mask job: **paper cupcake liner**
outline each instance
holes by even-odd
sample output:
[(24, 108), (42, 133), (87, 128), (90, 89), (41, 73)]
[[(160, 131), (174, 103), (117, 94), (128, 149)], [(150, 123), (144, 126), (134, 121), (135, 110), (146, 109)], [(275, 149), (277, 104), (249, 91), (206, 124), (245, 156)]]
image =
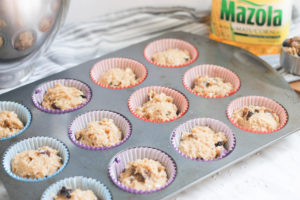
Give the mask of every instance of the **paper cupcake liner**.
[(5, 101), (0, 101), (0, 112), (3, 110), (12, 111), (16, 113), (19, 119), (23, 122), (24, 126), (24, 128), (18, 132), (13, 135), (6, 137), (4, 137), (0, 138), (0, 141), (5, 140), (7, 140), (17, 136), (23, 133), (29, 127), (31, 123), (32, 117), (31, 113), (28, 108), (23, 105), (20, 104), (15, 102)]
[[(162, 67), (167, 67), (172, 68), (183, 67), (188, 65), (194, 62), (198, 57), (198, 52), (196, 48), (191, 44), (185, 41), (177, 39), (167, 38), (169, 39), (165, 39), (157, 40), (148, 44), (144, 50), (144, 56), (146, 60), (154, 65), (156, 65)], [(191, 57), (191, 60), (183, 64), (177, 65), (165, 65), (153, 62), (152, 59), (153, 54), (159, 52), (165, 51), (171, 48), (175, 48), (188, 51)]]
[[(187, 98), (181, 93), (175, 90), (166, 87), (156, 86), (152, 86), (148, 87), (142, 88), (134, 92), (130, 97), (128, 101), (128, 105), (129, 109), (133, 115), (137, 116), (136, 117), (145, 121), (157, 123), (168, 122), (175, 120), (181, 117), (187, 112), (189, 104)], [(170, 96), (174, 99), (173, 103), (177, 106), (179, 113), (175, 118), (163, 121), (159, 121), (151, 120), (146, 119), (136, 113), (136, 109), (140, 106), (141, 106), (148, 101), (148, 94), (151, 90), (157, 93), (162, 93), (162, 92), (169, 96)]]
[[(108, 170), (109, 176), (115, 185), (116, 185), (121, 189), (128, 192), (138, 194), (146, 194), (156, 192), (161, 190), (165, 188), (171, 184), (174, 180), (176, 176), (176, 166), (174, 160), (168, 155), (160, 150), (149, 147), (134, 147), (136, 148), (131, 148), (120, 152), (115, 155), (110, 162)], [(166, 167), (167, 177), (168, 175), (168, 181), (163, 187), (147, 191), (133, 189), (126, 186), (122, 184), (119, 180), (119, 176), (123, 170), (124, 170), (128, 163), (134, 161), (138, 159), (143, 159), (146, 158), (158, 161), (164, 166)]]
[[(235, 93), (239, 90), (241, 83), (240, 85), (240, 80), (238, 76), (233, 72), (232, 71), (220, 66), (214, 65), (205, 64), (203, 65), (196, 66), (186, 71), (183, 77), (183, 84), (187, 90), (196, 95), (208, 98), (223, 98), (231, 95)], [(229, 82), (233, 85), (233, 90), (229, 92), (230, 93), (226, 96), (221, 96), (211, 97), (203, 95), (201, 95), (193, 91), (194, 80), (199, 76), (204, 76), (206, 75), (210, 77), (218, 77), (223, 78), (225, 82)]]
[[(221, 121), (209, 118), (197, 118), (188, 121), (180, 125), (172, 132), (170, 140), (171, 140), (171, 143), (177, 152), (182, 156), (189, 159), (197, 161), (212, 161), (219, 160), (225, 157), (231, 153), (234, 149), (235, 148), (236, 140), (234, 135), (232, 131), (227, 125), (222, 122)], [(222, 154), (218, 157), (214, 159), (208, 160), (201, 159), (197, 158), (193, 158), (183, 153), (179, 150), (179, 146), (182, 135), (185, 132), (191, 132), (191, 130), (196, 126), (207, 126), (209, 127), (215, 131), (220, 132), (224, 132), (228, 141), (227, 142), (225, 146), (226, 151), (222, 152)]]
[[(236, 99), (229, 104), (227, 108), (227, 116), (231, 123), (243, 130), (254, 133), (270, 133), (275, 132), (283, 128), (287, 122), (288, 118), (288, 115), (284, 107), (282, 106), (278, 103), (271, 99), (265, 97), (259, 96), (248, 96), (244, 97), (241, 97), (237, 99)], [(280, 125), (277, 129), (270, 131), (254, 131), (250, 129), (245, 128), (235, 123), (233, 119), (232, 118), (232, 114), (238, 109), (243, 107), (244, 106), (251, 106), (249, 105), (258, 106), (263, 106), (270, 109), (278, 115), (280, 120)]]
[[(147, 71), (146, 67), (142, 64), (134, 60), (126, 58), (111, 58), (103, 60), (102, 60), (94, 65), (90, 72), (90, 76), (91, 78), (96, 84), (105, 88), (114, 89), (123, 89), (133, 87), (140, 84), (141, 83), (146, 79), (147, 75)], [(140, 79), (136, 84), (131, 85), (127, 87), (111, 87), (107, 85), (102, 84), (99, 80), (102, 74), (113, 68), (120, 68), (122, 69), (131, 68), (136, 75), (137, 78)]]
[[(98, 111), (91, 111), (86, 113), (79, 116), (73, 121), (69, 127), (69, 136), (73, 143), (82, 148), (90, 150), (107, 150), (118, 146), (122, 144), (128, 140), (131, 135), (132, 131), (132, 127), (130, 122), (125, 117), (118, 113), (110, 111), (102, 110)], [(116, 125), (121, 131), (123, 135), (123, 138), (121, 142), (117, 144), (111, 146), (105, 147), (96, 147), (85, 145), (76, 140), (75, 136), (77, 132), (78, 131), (83, 129), (87, 127), (90, 122), (94, 121), (98, 121), (104, 118), (105, 118), (113, 119)]]
[[(71, 112), (79, 109), (83, 107), (90, 101), (92, 96), (92, 92), (89, 86), (86, 84), (80, 81), (73, 79), (58, 79), (41, 84), (35, 89), (32, 95), (32, 100), (34, 104), (39, 110), (50, 113), (57, 114), (61, 114)], [(45, 95), (48, 89), (54, 87), (54, 86), (59, 83), (60, 83), (65, 86), (70, 87), (74, 87), (79, 90), (82, 91), (87, 98), (86, 102), (83, 104), (71, 109), (61, 110), (54, 110), (42, 107), (42, 103)]]
[(42, 195), (41, 200), (54, 200), (53, 196), (59, 193), (59, 192), (64, 185), (66, 188), (75, 189), (88, 190), (92, 190), (94, 194), (99, 198), (97, 199), (106, 200), (110, 200), (112, 199), (110, 191), (109, 191), (105, 185), (95, 179), (79, 176), (74, 177), (66, 178), (55, 183), (50, 186), (46, 189)]
[[(60, 173), (66, 166), (68, 162), (69, 158), (69, 151), (66, 145), (60, 141), (54, 138), (48, 137), (33, 137), (21, 141), (9, 147), (7, 151), (4, 154), (2, 162), (4, 170), (5, 170), (8, 175), (17, 180), (27, 182), (36, 182), (43, 181), (52, 177)], [(45, 145), (57, 150), (58, 151), (61, 158), (62, 158), (63, 164), (55, 173), (49, 176), (42, 178), (28, 178), (20, 177), (14, 174), (11, 169), (11, 163), (12, 159), (16, 156), (16, 154), (29, 150), (33, 150), (43, 146), (45, 146)]]

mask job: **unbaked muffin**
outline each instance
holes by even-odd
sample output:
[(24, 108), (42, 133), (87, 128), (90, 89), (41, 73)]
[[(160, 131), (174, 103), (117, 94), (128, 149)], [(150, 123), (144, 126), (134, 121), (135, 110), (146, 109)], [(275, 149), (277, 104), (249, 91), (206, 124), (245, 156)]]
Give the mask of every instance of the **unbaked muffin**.
[(159, 94), (153, 91), (150, 91), (148, 95), (149, 99), (148, 101), (141, 106), (136, 109), (136, 114), (143, 118), (147, 119), (148, 120), (160, 121), (164, 121), (176, 118), (178, 110), (177, 106), (173, 103), (173, 99), (171, 96), (167, 96), (164, 92)]
[(197, 76), (195, 80), (194, 81), (194, 85), (193, 90), (196, 94), (204, 96), (213, 97), (224, 96), (228, 96), (229, 94), (233, 89), (233, 87), (231, 83), (227, 82), (225, 82), (222, 78), (218, 77), (200, 76)]
[(159, 52), (154, 53), (152, 57), (152, 61), (155, 63), (163, 65), (179, 65), (184, 64), (192, 59), (188, 51), (187, 50), (183, 50), (176, 48), (172, 48), (165, 51)]
[(87, 101), (87, 98), (82, 91), (74, 87), (69, 87), (61, 85), (63, 84), (58, 83), (53, 87), (48, 89), (43, 99), (42, 106), (42, 107), (53, 110), (66, 110), (70, 109), (75, 108), (83, 104)]
[(0, 111), (0, 138), (8, 137), (13, 135), (20, 131), (24, 128), (24, 124), (23, 123), (18, 117), (16, 113), (12, 111), (8, 111), (4, 110), (2, 111)]
[(93, 192), (94, 191), (89, 190), (85, 190), (77, 189), (74, 190), (66, 188), (67, 187), (62, 187), (58, 194), (54, 197), (54, 200), (99, 200)]
[(182, 153), (191, 158), (196, 159), (211, 160), (219, 157), (225, 149), (225, 146), (227, 142), (227, 139), (225, 133), (221, 132), (217, 132), (211, 129), (210, 127), (206, 126), (196, 126), (190, 131), (192, 132), (184, 132), (181, 137), (179, 147), (179, 149)]
[(128, 87), (134, 85), (138, 82), (138, 77), (137, 79), (136, 75), (131, 68), (127, 68), (123, 69), (119, 68), (112, 68), (104, 73), (104, 74), (100, 76), (99, 81), (102, 84), (106, 86), (117, 88), (122, 87)]
[(234, 122), (235, 123), (244, 128), (254, 131), (263, 131), (261, 132), (267, 131), (271, 131), (277, 129), (280, 125), (280, 123), (279, 116), (269, 108), (257, 106), (245, 106), (233, 112), (232, 118)]
[(118, 127), (117, 127), (112, 119), (105, 118), (101, 119), (103, 120), (90, 122), (87, 127), (81, 130), (77, 131), (75, 138), (82, 144), (95, 147), (107, 147), (115, 145), (121, 142), (122, 138), (122, 133)]
[(30, 150), (19, 153), (12, 159), (11, 166), (12, 168), (12, 172), (18, 176), (26, 178), (43, 178), (49, 176), (53, 174), (58, 170), (59, 170), (62, 165), (62, 159), (59, 155), (58, 151), (52, 148), (47, 146), (42, 146), (44, 147), (41, 147), (36, 150)]
[(168, 180), (165, 166), (163, 166), (160, 162), (150, 159), (145, 158), (143, 159), (138, 159), (132, 162), (129, 162), (124, 171), (120, 174), (119, 181), (124, 185), (130, 188), (138, 190), (147, 191), (160, 188), (164, 186), (167, 182)]

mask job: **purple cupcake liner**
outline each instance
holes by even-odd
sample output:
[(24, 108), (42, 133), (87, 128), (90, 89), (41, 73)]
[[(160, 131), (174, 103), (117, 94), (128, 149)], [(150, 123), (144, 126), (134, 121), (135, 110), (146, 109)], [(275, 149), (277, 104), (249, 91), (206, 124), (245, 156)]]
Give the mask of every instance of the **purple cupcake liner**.
[[(134, 147), (129, 149), (121, 151), (114, 156), (111, 160), (108, 167), (108, 173), (110, 178), (116, 186), (123, 190), (131, 193), (140, 194), (147, 194), (159, 191), (164, 189), (170, 185), (174, 181), (177, 172), (176, 165), (173, 159), (169, 155), (162, 151), (151, 147)], [(119, 175), (125, 168), (129, 162), (134, 161), (138, 159), (142, 159), (145, 158), (152, 159), (158, 161), (167, 168), (166, 169), (168, 180), (166, 184), (163, 187), (151, 190), (146, 191), (133, 189), (126, 186), (122, 184), (119, 180)]]
[[(104, 110), (99, 110), (95, 111), (91, 111), (81, 115), (77, 116), (72, 122), (69, 127), (68, 132), (69, 137), (74, 144), (84, 149), (97, 151), (95, 150), (106, 150), (117, 147), (124, 143), (128, 140), (132, 133), (132, 126), (129, 120), (124, 116), (116, 112)], [(77, 131), (82, 130), (82, 129), (87, 127), (88, 123), (92, 122), (93, 121), (98, 121), (104, 118), (105, 118), (113, 119), (116, 125), (121, 131), (123, 135), (123, 138), (121, 142), (111, 146), (105, 147), (96, 147), (85, 145), (76, 140), (75, 135)]]
[[(79, 109), (85, 106), (91, 100), (92, 94), (91, 88), (85, 83), (82, 82), (74, 79), (57, 79), (59, 80), (54, 80), (44, 83), (40, 84), (34, 91), (32, 95), (32, 100), (34, 104), (39, 110), (50, 113), (57, 114), (61, 114), (71, 112)], [(43, 101), (44, 96), (49, 88), (55, 87), (54, 86), (59, 83), (60, 83), (65, 86), (70, 87), (74, 87), (79, 90), (82, 91), (87, 98), (86, 102), (76, 107), (71, 109), (61, 110), (54, 110), (45, 108), (41, 105)]]
[[(188, 121), (180, 125), (172, 132), (170, 140), (172, 145), (177, 153), (186, 158), (191, 160), (207, 162), (205, 161), (214, 161), (219, 160), (225, 157), (231, 153), (234, 149), (235, 148), (236, 140), (235, 136), (231, 129), (225, 124), (221, 121), (209, 118), (197, 118)], [(180, 143), (181, 135), (182, 137), (183, 132), (189, 132), (196, 126), (207, 126), (214, 130), (214, 131), (218, 131), (224, 132), (228, 141), (225, 146), (226, 150), (222, 152), (222, 153), (218, 158), (207, 160), (197, 158), (193, 158), (181, 152), (178, 147)]]

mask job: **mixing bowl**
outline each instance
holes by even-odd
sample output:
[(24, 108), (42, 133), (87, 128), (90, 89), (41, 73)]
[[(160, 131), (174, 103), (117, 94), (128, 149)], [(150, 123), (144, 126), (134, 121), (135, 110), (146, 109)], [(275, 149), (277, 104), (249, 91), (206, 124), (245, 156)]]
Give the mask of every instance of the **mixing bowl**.
[(5, 88), (14, 86), (21, 83), (27, 79), (33, 71), (34, 65), (34, 60), (48, 48), (65, 19), (69, 4), (69, 0), (0, 0), (0, 88)]

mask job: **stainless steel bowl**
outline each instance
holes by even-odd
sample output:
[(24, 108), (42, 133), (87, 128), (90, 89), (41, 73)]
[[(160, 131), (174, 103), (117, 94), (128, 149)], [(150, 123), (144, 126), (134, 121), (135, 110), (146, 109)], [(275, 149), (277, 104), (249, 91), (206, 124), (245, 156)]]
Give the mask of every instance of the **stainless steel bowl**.
[(33, 61), (48, 48), (57, 32), (64, 22), (69, 5), (69, 0), (0, 0), (0, 88), (7, 88), (21, 83), (29, 77), (34, 68)]
[(285, 51), (284, 48), (283, 44), (286, 43), (287, 40), (290, 40), (288, 39), (286, 39), (282, 44), (280, 59), (280, 63), (283, 68), (288, 72), (296, 75), (300, 75), (300, 57), (292, 55)]

